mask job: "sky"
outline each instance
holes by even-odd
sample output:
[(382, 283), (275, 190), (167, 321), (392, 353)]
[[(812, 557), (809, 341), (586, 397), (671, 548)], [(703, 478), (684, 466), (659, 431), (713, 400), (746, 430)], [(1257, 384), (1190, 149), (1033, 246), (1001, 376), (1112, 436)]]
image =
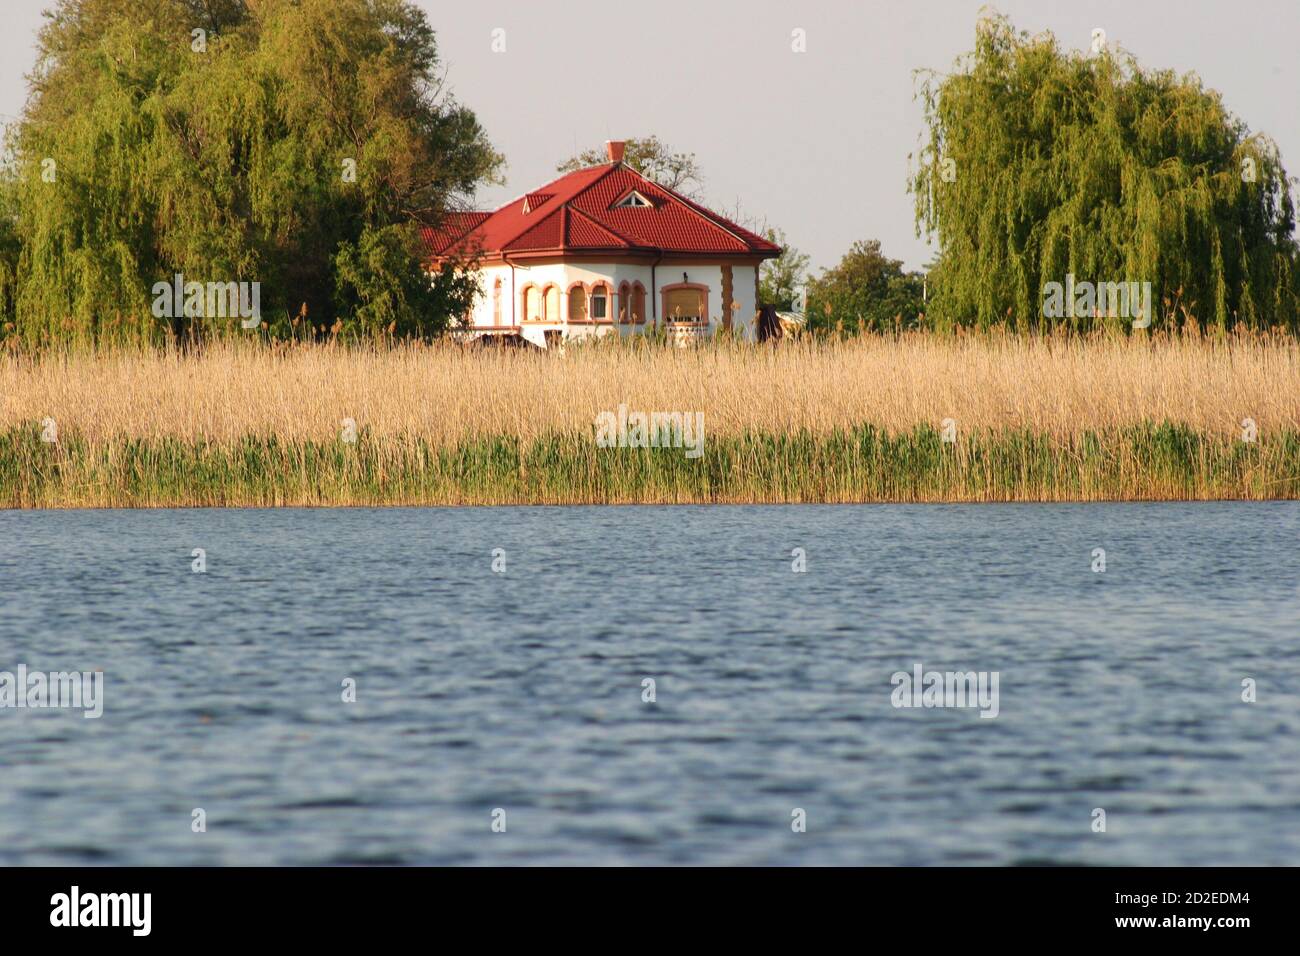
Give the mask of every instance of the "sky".
[[(789, 242), (810, 255), (814, 271), (834, 265), (857, 239), (879, 239), (885, 253), (919, 269), (933, 252), (915, 232), (912, 198), (906, 191), (910, 160), (924, 128), (913, 75), (917, 69), (947, 70), (971, 46), (982, 0), (661, 0), (647, 4), (601, 0), (479, 0), (471, 3), (418, 0), (437, 33), (448, 86), (460, 101), (474, 110), (508, 163), (505, 186), (482, 189), (474, 205), (487, 210), (554, 178), (557, 162), (606, 141), (654, 134), (678, 150), (693, 152), (704, 171), (703, 197), (712, 208), (782, 228)], [(1065, 46), (1086, 50), (1097, 27), (1145, 66), (1197, 73), (1251, 129), (1273, 136), (1291, 173), (1300, 172), (1300, 59), (1294, 46), (1300, 33), (1300, 4), (1293, 0), (1003, 0), (989, 5), (1029, 32), (1052, 31)], [(0, 0), (7, 24), (0, 36), (0, 120), (12, 120), (22, 109), (42, 11), (52, 0)], [(792, 50), (795, 30), (804, 31), (805, 52)]]

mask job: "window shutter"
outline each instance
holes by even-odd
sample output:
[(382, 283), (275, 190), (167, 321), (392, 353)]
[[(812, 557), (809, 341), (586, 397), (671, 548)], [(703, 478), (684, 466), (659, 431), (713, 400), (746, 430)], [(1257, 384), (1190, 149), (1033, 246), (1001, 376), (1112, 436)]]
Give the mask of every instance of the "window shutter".
[(674, 289), (666, 292), (666, 319), (672, 321), (697, 320), (702, 318), (703, 309), (702, 302), (702, 293), (695, 289)]

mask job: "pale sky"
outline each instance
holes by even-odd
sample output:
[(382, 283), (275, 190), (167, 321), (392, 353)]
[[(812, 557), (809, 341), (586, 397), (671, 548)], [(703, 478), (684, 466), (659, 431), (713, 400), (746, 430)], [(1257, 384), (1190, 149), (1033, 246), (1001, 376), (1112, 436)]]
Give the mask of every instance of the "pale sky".
[[(885, 252), (916, 269), (931, 257), (927, 245), (915, 237), (911, 198), (906, 192), (908, 160), (922, 130), (920, 107), (913, 99), (915, 68), (949, 69), (955, 57), (971, 48), (980, 0), (817, 0), (665, 0), (639, 4), (600, 0), (489, 0), (480, 2), (419, 0), (437, 33), (451, 88), (478, 115), (508, 163), (506, 187), (482, 191), (476, 205), (487, 210), (554, 177), (554, 165), (583, 147), (653, 133), (678, 149), (695, 152), (706, 176), (703, 195), (718, 211), (740, 210), (785, 229), (790, 242), (810, 254), (816, 268), (833, 265), (856, 239), (878, 238)], [(1300, 3), (1293, 0), (1005, 0), (991, 5), (1031, 33), (1050, 29), (1066, 46), (1087, 49), (1094, 27), (1132, 52), (1144, 65), (1198, 73), (1252, 129), (1275, 137), (1291, 174), (1300, 173), (1300, 54)], [(10, 120), (22, 109), (35, 32), (49, 0), (1, 0), (7, 25), (0, 35), (0, 118)], [(791, 33), (805, 30), (807, 53), (791, 52)], [(492, 52), (492, 33), (505, 29), (505, 53)]]

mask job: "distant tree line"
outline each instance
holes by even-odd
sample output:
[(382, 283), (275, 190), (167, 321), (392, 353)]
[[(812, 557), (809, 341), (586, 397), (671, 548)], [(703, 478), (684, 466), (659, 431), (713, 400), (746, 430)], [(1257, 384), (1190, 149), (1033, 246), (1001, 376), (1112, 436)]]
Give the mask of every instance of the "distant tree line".
[(259, 282), (263, 318), (272, 333), (431, 335), (466, 308), (473, 291), (470, 281), (448, 269), (429, 282), (419, 229), (437, 224), (502, 163), (473, 114), (441, 90), (436, 39), (421, 9), (402, 0), (58, 0), (40, 33), (29, 101), (9, 133), (0, 193), (0, 333), (33, 344), (73, 341), (159, 341), (171, 336), (211, 334), (239, 325), (226, 318), (186, 314), (158, 317), (152, 288), (178, 274), (197, 282)]

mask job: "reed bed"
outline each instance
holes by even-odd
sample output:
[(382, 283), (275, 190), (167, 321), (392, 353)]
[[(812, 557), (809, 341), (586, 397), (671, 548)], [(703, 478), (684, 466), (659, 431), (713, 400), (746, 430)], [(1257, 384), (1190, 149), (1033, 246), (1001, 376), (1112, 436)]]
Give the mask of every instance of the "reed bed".
[[(945, 501), (1254, 498), (1300, 498), (1300, 347), (1291, 336), (1029, 337), (993, 334), (948, 337), (921, 334), (762, 346), (722, 343), (680, 350), (647, 344), (603, 343), (548, 353), (417, 344), (386, 347), (213, 345), (197, 351), (7, 353), (0, 360), (0, 506), (68, 506), (446, 504), (631, 502)], [(704, 412), (704, 455), (692, 460), (679, 449), (603, 449), (594, 443), (594, 417), (624, 404), (634, 411)], [(46, 418), (57, 425), (58, 442), (41, 441)], [(1242, 441), (1244, 419), (1254, 422), (1256, 441)], [(346, 419), (356, 423), (356, 442), (343, 440)], [(942, 441), (943, 420), (950, 419), (956, 442)]]

